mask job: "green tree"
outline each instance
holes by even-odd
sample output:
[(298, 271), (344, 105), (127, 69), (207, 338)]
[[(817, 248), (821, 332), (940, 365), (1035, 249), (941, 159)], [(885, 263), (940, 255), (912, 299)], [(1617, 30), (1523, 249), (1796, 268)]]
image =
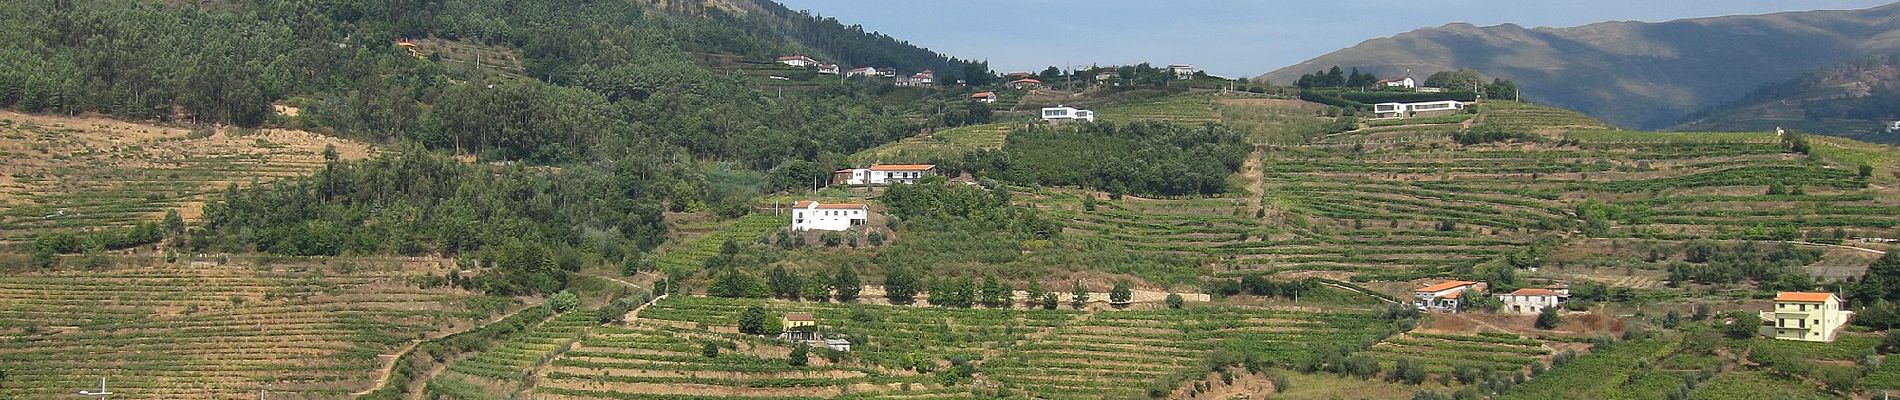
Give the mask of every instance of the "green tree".
[(181, 216), (176, 209), (168, 209), (163, 219), (163, 226), (167, 234), (173, 236), (182, 235), (185, 231), (185, 223)]
[(718, 345), (712, 342), (705, 342), (702, 346), (702, 356), (706, 358), (714, 358), (718, 356), (720, 350)]
[(338, 152), (334, 145), (326, 143), (322, 152), (322, 156), (326, 162), (334, 162), (338, 161), (340, 157)]
[(1169, 293), (1165, 300), (1166, 306), (1170, 309), (1182, 309), (1184, 305), (1184, 299), (1179, 293)]
[(1010, 295), (1010, 291), (1009, 287), (1002, 284), (997, 280), (994, 274), (989, 274), (984, 279), (981, 288), (980, 302), (984, 307), (993, 308), (1003, 308), (1010, 307), (1013, 302)]
[(1858, 177), (1865, 179), (1871, 177), (1873, 171), (1873, 167), (1871, 165), (1863, 164), (1858, 166)]
[[(1895, 354), (1900, 353), (1900, 330), (1889, 330), (1883, 340), (1876, 350), (1882, 354)], [(1900, 362), (1899, 359), (1893, 362)]]
[(1031, 279), (1025, 291), (1026, 293), (1025, 301), (1028, 308), (1033, 308), (1039, 303), (1046, 293), (1040, 283), (1040, 279)]
[(1071, 296), (1072, 294), (1071, 308), (1079, 310), (1085, 307), (1089, 299), (1089, 293), (1085, 287), (1078, 281), (1074, 281)]
[(716, 297), (739, 298), (764, 298), (769, 297), (770, 291), (765, 283), (760, 278), (731, 267), (718, 274), (707, 289), (707, 294)]
[(755, 305), (747, 307), (739, 316), (738, 323), (738, 329), (741, 333), (755, 335), (766, 334), (766, 320), (770, 317), (764, 308)]
[(773, 297), (790, 300), (798, 300), (802, 297), (803, 283), (801, 277), (787, 270), (781, 265), (776, 265), (766, 273), (766, 283), (772, 293)]
[(829, 301), (831, 297), (830, 285), (823, 273), (814, 272), (801, 280), (803, 284), (800, 290), (802, 298), (810, 300), (822, 302)]
[(1055, 310), (1059, 304), (1059, 294), (1055, 292), (1046, 292), (1041, 298), (1041, 308), (1045, 310)]
[(1110, 294), (1110, 300), (1114, 303), (1129, 303), (1132, 299), (1132, 287), (1131, 283), (1125, 280), (1118, 280), (1114, 285)]
[(788, 361), (789, 365), (797, 367), (807, 366), (809, 363), (810, 346), (803, 342), (795, 344), (788, 357)]
[(1735, 339), (1744, 339), (1753, 337), (1757, 335), (1761, 326), (1761, 319), (1757, 314), (1748, 312), (1736, 312), (1731, 314), (1731, 321), (1723, 329), (1724, 334), (1729, 337)]
[(1539, 329), (1553, 329), (1557, 327), (1561, 320), (1561, 316), (1558, 312), (1558, 307), (1545, 307), (1538, 315), (1535, 321), (1535, 326)]
[(910, 269), (902, 266), (896, 266), (887, 271), (884, 284), (887, 299), (894, 304), (909, 304), (913, 302), (918, 291), (918, 282)]
[(835, 279), (832, 283), (832, 287), (836, 292), (836, 297), (839, 302), (852, 302), (856, 301), (862, 289), (862, 284), (859, 277), (854, 268), (847, 265), (841, 265), (838, 271)]
[(581, 301), (577, 295), (571, 292), (563, 290), (549, 297), (548, 304), (555, 313), (563, 313), (574, 310), (580, 307)]

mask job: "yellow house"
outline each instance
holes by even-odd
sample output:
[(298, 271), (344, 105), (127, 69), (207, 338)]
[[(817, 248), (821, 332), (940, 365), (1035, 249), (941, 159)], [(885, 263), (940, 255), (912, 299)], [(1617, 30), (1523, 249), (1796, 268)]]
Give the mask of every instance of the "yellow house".
[(818, 324), (812, 314), (808, 313), (785, 313), (782, 319), (782, 326), (785, 331), (793, 331), (800, 327), (811, 326), (815, 327)]
[(1761, 330), (1762, 334), (1778, 339), (1823, 342), (1832, 342), (1851, 316), (1853, 312), (1843, 310), (1841, 299), (1832, 293), (1794, 292), (1780, 292), (1775, 299), (1773, 309), (1761, 313), (1762, 325)]

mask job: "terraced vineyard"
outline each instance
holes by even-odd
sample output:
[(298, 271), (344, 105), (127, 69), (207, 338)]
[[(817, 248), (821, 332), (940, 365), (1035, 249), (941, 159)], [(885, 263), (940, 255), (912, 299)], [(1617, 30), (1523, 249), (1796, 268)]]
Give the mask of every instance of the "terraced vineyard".
[(195, 262), (83, 272), (15, 273), (0, 275), (0, 362), (8, 371), (0, 398), (60, 398), (89, 387), (105, 376), (112, 390), (133, 398), (206, 399), (243, 398), (268, 385), (275, 399), (335, 399), (370, 385), (371, 375), (381, 365), (379, 356), (425, 333), (443, 329), (464, 320), (481, 318), (509, 303), (499, 300), (476, 302), (477, 296), (458, 290), (416, 289), (399, 260), (360, 259), (361, 269), (307, 265), (266, 267), (208, 262)]
[(428, 394), (449, 398), (462, 399), (507, 398), (499, 393), (518, 391), (520, 384), (525, 383), (543, 362), (569, 349), (576, 340), (597, 324), (594, 313), (582, 309), (557, 315), (496, 347), (450, 364), (445, 372), (431, 379), (427, 387)]
[[(1386, 322), (1370, 314), (1342, 312), (1318, 313), (1227, 307), (1181, 310), (1119, 311), (1090, 314), (1059, 310), (960, 310), (924, 307), (858, 305), (705, 298), (673, 298), (651, 305), (626, 327), (601, 328), (582, 340), (578, 348), (553, 361), (535, 392), (550, 398), (573, 399), (714, 396), (731, 398), (968, 398), (997, 390), (1049, 398), (1141, 398), (1151, 383), (1177, 384), (1175, 373), (1191, 375), (1211, 351), (1222, 350), (1280, 360), (1295, 360), (1318, 348), (1373, 340), (1387, 331)], [(787, 365), (788, 343), (740, 335), (732, 330), (745, 307), (758, 305), (774, 312), (812, 312), (828, 335), (851, 338), (853, 349), (830, 362), (822, 349), (814, 351), (809, 367)], [(972, 360), (977, 384), (946, 385), (940, 374), (919, 372), (939, 369), (947, 359)], [(715, 358), (701, 354), (707, 342), (723, 348)]]
[(1400, 360), (1407, 360), (1424, 366), (1429, 373), (1448, 373), (1458, 366), (1465, 365), (1491, 371), (1518, 371), (1541, 361), (1537, 358), (1551, 354), (1551, 350), (1535, 339), (1523, 338), (1511, 334), (1463, 335), (1419, 333), (1410, 333), (1392, 337), (1372, 347), (1367, 353), (1381, 360), (1388, 367)]
[(0, 166), (0, 247), (28, 241), (41, 233), (127, 226), (158, 220), (168, 209), (179, 209), (186, 219), (195, 219), (206, 195), (222, 190), (229, 184), (245, 185), (284, 177), (304, 175), (322, 167), (324, 145), (334, 145), (343, 160), (368, 157), (371, 149), (362, 144), (303, 132), (270, 129), (251, 131), (232, 129), (195, 131), (186, 128), (130, 123), (105, 119), (27, 115), (0, 111), (0, 155), (9, 161)]
[(947, 129), (928, 136), (916, 136), (862, 151), (851, 156), (850, 161), (856, 164), (865, 165), (876, 163), (925, 163), (958, 158), (967, 153), (985, 149), (990, 150), (1000, 149), (1003, 145), (1007, 134), (1017, 125), (1009, 123), (973, 125)]
[(721, 246), (729, 239), (742, 243), (749, 243), (787, 224), (786, 216), (771, 214), (748, 214), (697, 236), (672, 240), (661, 249), (656, 264), (662, 268), (669, 270), (678, 269), (686, 271), (695, 271), (704, 266), (705, 259), (718, 253)]
[(1314, 351), (1376, 338), (1384, 332), (1383, 322), (1364, 314), (1332, 314), (1227, 308), (1201, 310), (1099, 313), (1083, 321), (1055, 329), (1041, 340), (1013, 348), (983, 365), (984, 372), (1008, 388), (1034, 394), (1040, 399), (1141, 398), (1147, 396), (1146, 389), (1158, 382), (1171, 389), (1176, 385), (1177, 374), (1191, 376), (1204, 362), (1208, 353), (1217, 350), (1268, 357), (1273, 360), (1297, 360), (1309, 356)]
[(1217, 110), (1213, 95), (1184, 95), (1173, 96), (1151, 101), (1112, 105), (1095, 110), (1098, 121), (1109, 121), (1119, 123), (1125, 123), (1137, 121), (1163, 121), (1194, 125), (1205, 123), (1218, 123), (1222, 121), (1222, 114)]

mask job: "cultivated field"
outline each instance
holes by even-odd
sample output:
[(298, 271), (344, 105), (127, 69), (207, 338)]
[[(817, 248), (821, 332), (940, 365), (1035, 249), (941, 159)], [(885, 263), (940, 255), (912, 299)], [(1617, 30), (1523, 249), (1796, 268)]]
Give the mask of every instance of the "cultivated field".
[(359, 258), (348, 260), (313, 260), (261, 265), (251, 260), (182, 260), (175, 264), (129, 265), (98, 270), (10, 273), (0, 276), (0, 364), (9, 372), (0, 383), (0, 398), (58, 398), (97, 385), (99, 377), (107, 377), (109, 388), (130, 398), (227, 399), (254, 396), (260, 388), (270, 390), (273, 399), (335, 399), (370, 386), (386, 355), (420, 337), (433, 337), (467, 328), (473, 322), (517, 303), (513, 300), (483, 297), (462, 290), (416, 288), (410, 278), (442, 269), (433, 259)]
[(323, 167), (325, 145), (334, 146), (341, 160), (366, 159), (373, 151), (365, 144), (298, 131), (192, 128), (124, 122), (102, 118), (29, 115), (0, 111), (0, 156), (8, 161), (0, 166), (0, 246), (16, 245), (45, 232), (121, 227), (158, 220), (167, 210), (176, 209), (189, 221), (196, 218), (207, 195), (220, 192), (229, 184), (245, 186), (284, 177), (305, 175)]

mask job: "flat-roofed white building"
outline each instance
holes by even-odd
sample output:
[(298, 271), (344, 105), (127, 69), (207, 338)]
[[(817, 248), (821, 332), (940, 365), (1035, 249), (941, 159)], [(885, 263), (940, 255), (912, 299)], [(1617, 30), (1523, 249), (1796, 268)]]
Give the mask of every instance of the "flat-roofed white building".
[(1056, 107), (1047, 107), (1041, 109), (1041, 119), (1047, 121), (1058, 122), (1065, 121), (1080, 120), (1093, 122), (1095, 119), (1092, 111), (1073, 108), (1074, 107), (1058, 106)]
[(1377, 118), (1397, 118), (1443, 116), (1454, 114), (1466, 106), (1464, 102), (1453, 100), (1407, 103), (1392, 102), (1384, 103), (1378, 103), (1374, 105), (1374, 112)]
[(793, 206), (791, 218), (791, 229), (800, 231), (808, 230), (843, 231), (855, 226), (862, 225), (868, 220), (868, 207), (863, 204), (847, 203), (822, 204), (816, 201), (799, 201)]

